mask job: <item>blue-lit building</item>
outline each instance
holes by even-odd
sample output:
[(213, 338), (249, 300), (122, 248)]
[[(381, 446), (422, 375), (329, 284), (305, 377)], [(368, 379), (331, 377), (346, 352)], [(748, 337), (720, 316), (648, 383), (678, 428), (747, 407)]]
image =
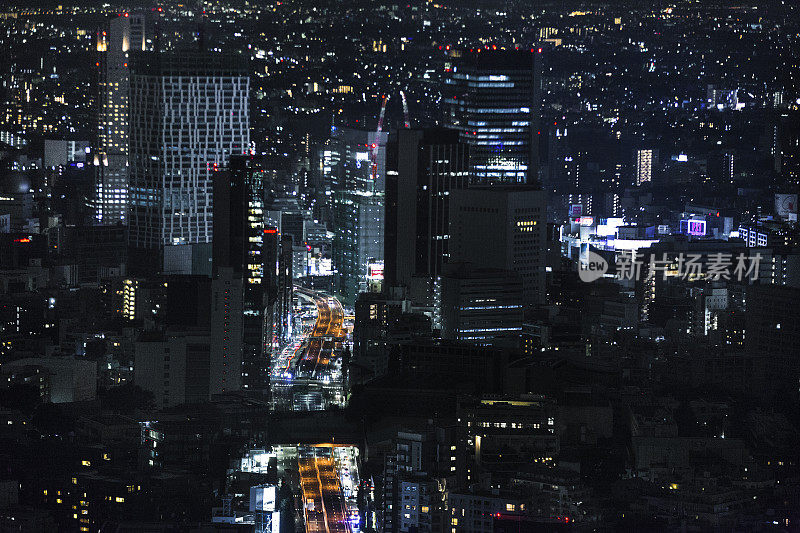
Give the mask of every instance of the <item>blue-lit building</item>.
[(460, 130), (461, 141), (470, 145), (470, 169), (473, 183), (485, 185), (500, 183), (536, 183), (538, 179), (538, 86), (540, 77), (536, 73), (541, 64), (539, 50), (487, 50), (465, 53), (463, 58), (452, 65), (452, 73), (446, 81), (444, 90), (446, 107), (445, 125)]
[(335, 270), (335, 286), (345, 302), (352, 306), (359, 292), (366, 291), (368, 266), (371, 261), (382, 261), (384, 252), (383, 231), (384, 227), (385, 163), (385, 149), (388, 135), (384, 133), (340, 129), (333, 147), (339, 154), (337, 166), (331, 170), (333, 205), (334, 238), (333, 243), (333, 262)]

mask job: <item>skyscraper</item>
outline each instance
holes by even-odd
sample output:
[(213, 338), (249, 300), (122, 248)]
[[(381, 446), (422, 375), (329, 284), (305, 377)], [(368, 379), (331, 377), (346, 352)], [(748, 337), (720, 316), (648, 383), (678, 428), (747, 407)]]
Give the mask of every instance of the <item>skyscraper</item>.
[(459, 129), (462, 141), (471, 146), (470, 155), (471, 179), (474, 184), (482, 185), (523, 183), (538, 184), (538, 132), (535, 128), (538, 122), (539, 77), (537, 71), (541, 64), (538, 51), (506, 50), (479, 50), (464, 54), (462, 60), (454, 63), (444, 91), (447, 110), (445, 125)]
[(368, 265), (371, 260), (378, 261), (383, 260), (384, 193), (371, 193), (360, 191), (339, 191), (334, 195), (335, 207), (335, 222), (336, 226), (333, 244), (333, 262), (335, 266), (335, 282), (339, 292), (344, 300), (352, 305), (359, 292), (366, 291)]
[(336, 190), (384, 190), (386, 155), (385, 145), (388, 139), (388, 133), (347, 128), (332, 128), (331, 137), (319, 151), (318, 157), (319, 161), (318, 178), (326, 192), (332, 192)]
[(279, 276), (280, 258), (279, 254), (280, 234), (279, 230), (276, 226), (265, 225), (263, 230), (262, 245), (263, 264), (265, 265), (261, 284), (264, 292), (265, 314), (264, 332), (265, 350), (271, 351), (277, 338), (278, 328), (281, 321), (278, 313), (281, 290), (279, 286)]
[(464, 188), (468, 185), (469, 159), (469, 145), (460, 142), (458, 131), (442, 129), (405, 129), (398, 132), (397, 142), (391, 143), (391, 166), (396, 167), (387, 172), (385, 252), (384, 258), (386, 282), (390, 285), (402, 285), (410, 288), (412, 299), (418, 300), (424, 297), (420, 289), (441, 274), (443, 262), (448, 258), (449, 228), (449, 195), (452, 190)]
[[(245, 309), (243, 280), (240, 274), (235, 272), (233, 268), (221, 267), (211, 283), (211, 305), (209, 375), (211, 394), (236, 391), (243, 387), (244, 373), (243, 359), (246, 355), (249, 361), (254, 359), (253, 352), (261, 353), (258, 342), (255, 346), (244, 341), (251, 341), (246, 335), (252, 328), (252, 315)], [(266, 359), (263, 364), (267, 366)]]
[(652, 180), (654, 168), (658, 160), (658, 150), (650, 149), (641, 149), (636, 151), (635, 169), (636, 173), (636, 185), (639, 186), (646, 182), (651, 182)]
[(546, 241), (545, 216), (545, 192), (531, 187), (487, 187), (451, 191), (449, 215), (450, 223), (450, 262), (473, 263), (476, 267), (501, 269), (517, 272), (522, 279), (525, 306), (542, 304), (545, 297), (545, 253)]
[(383, 260), (384, 203), (385, 185), (385, 153), (388, 134), (368, 131), (347, 130), (342, 135), (343, 142), (339, 144), (342, 156), (340, 165), (335, 173), (337, 182), (333, 194), (334, 218), (333, 264), (336, 270), (335, 281), (338, 291), (347, 303), (353, 304), (359, 292), (366, 290), (366, 275), (370, 260)]
[(210, 274), (213, 222), (212, 175), (226, 166), (231, 155), (249, 153), (249, 78), (241, 61), (235, 56), (211, 53), (186, 52), (179, 54), (144, 54), (133, 59), (130, 87), (130, 205), (129, 226), (130, 266), (135, 270), (161, 270), (167, 273), (189, 273)]
[[(214, 207), (213, 271), (217, 285), (225, 284), (224, 291), (238, 291), (235, 295), (226, 293), (224, 311), (237, 303), (241, 306), (239, 317), (226, 315), (231, 326), (229, 332), (241, 346), (243, 388), (268, 390), (268, 365), (269, 361), (267, 324), (271, 324), (272, 314), (268, 312), (268, 280), (273, 279), (277, 267), (274, 253), (265, 253), (264, 244), (269, 241), (267, 232), (275, 228), (264, 228), (264, 172), (255, 156), (231, 156), (228, 169), (215, 173), (213, 185)], [(215, 300), (212, 305), (221, 305), (220, 301)]]
[(128, 133), (130, 53), (136, 51), (140, 52), (146, 49), (145, 30), (145, 20), (143, 16), (125, 14), (111, 19), (97, 32), (96, 41), (99, 74), (97, 100), (96, 146), (94, 163), (96, 170), (95, 203), (95, 220), (101, 224), (126, 223), (128, 195)]

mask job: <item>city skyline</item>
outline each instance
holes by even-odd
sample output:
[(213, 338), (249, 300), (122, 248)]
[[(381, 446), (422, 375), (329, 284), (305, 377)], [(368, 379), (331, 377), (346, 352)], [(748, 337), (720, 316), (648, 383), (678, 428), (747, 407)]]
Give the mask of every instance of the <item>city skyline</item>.
[(339, 2), (334, 0), (46, 1), (0, 5), (0, 501), (1, 531), (235, 531), (269, 533), (488, 533), (558, 531), (800, 531), (800, 221), (800, 6), (783, 0), (646, 3), (602, 1)]

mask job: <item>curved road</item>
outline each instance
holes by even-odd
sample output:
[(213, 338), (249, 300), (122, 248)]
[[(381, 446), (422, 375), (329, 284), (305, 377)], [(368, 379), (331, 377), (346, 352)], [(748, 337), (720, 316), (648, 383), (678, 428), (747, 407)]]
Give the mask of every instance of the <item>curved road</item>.
[(307, 374), (313, 378), (318, 378), (321, 371), (327, 370), (332, 355), (337, 346), (338, 339), (344, 336), (344, 310), (339, 300), (333, 297), (329, 297), (318, 292), (299, 287), (295, 289), (298, 294), (314, 301), (317, 308), (317, 319), (309, 338), (309, 343), (304, 355), (297, 364), (299, 374)]
[(300, 338), (284, 347), (278, 355), (276, 360), (272, 365), (272, 374), (273, 378), (297, 376), (302, 373), (312, 378), (316, 378), (321, 370), (326, 369), (329, 364), (332, 353), (336, 347), (337, 339), (344, 336), (344, 310), (338, 299), (297, 286), (294, 290), (300, 295), (313, 301), (317, 308), (317, 316), (314, 327), (309, 335)]

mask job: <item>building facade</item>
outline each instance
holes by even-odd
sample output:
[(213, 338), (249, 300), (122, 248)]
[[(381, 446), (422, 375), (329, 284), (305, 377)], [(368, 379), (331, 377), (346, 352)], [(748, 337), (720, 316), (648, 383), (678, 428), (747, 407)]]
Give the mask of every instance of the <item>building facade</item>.
[(540, 77), (536, 74), (541, 65), (540, 50), (480, 50), (464, 54), (464, 59), (453, 64), (451, 76), (445, 81), (446, 109), (445, 125), (459, 130), (462, 141), (470, 145), (471, 178), (475, 184), (484, 185), (503, 183), (538, 183), (538, 106)]
[(213, 175), (227, 165), (230, 156), (249, 153), (249, 77), (235, 57), (219, 54), (185, 53), (178, 55), (142, 55), (133, 61), (130, 89), (130, 182), (129, 239), (132, 267), (155, 269), (170, 273), (192, 273), (209, 274), (211, 269), (211, 245), (213, 234)]
[(449, 256), (449, 200), (450, 190), (467, 188), (469, 171), (469, 146), (459, 141), (459, 133), (455, 130), (433, 129), (421, 130), (399, 130), (396, 144), (392, 143), (391, 160), (396, 161), (396, 170), (387, 174), (385, 246), (385, 280), (390, 285), (400, 285), (410, 288), (413, 300), (425, 300), (418, 287), (430, 286), (429, 282), (441, 274), (443, 264)]
[(543, 303), (545, 295), (545, 257), (546, 239), (545, 216), (545, 195), (543, 191), (529, 187), (497, 187), (475, 188), (450, 191), (450, 262), (472, 263), (476, 267), (501, 269), (518, 272), (523, 282), (524, 305), (529, 306)]
[(99, 74), (97, 104), (96, 144), (94, 162), (96, 173), (95, 206), (95, 219), (98, 224), (126, 223), (128, 201), (128, 135), (130, 52), (143, 52), (146, 48), (144, 16), (126, 14), (109, 20), (97, 33), (96, 42)]
[(450, 266), (439, 279), (443, 338), (482, 343), (486, 343), (505, 338), (518, 336), (522, 332), (523, 314), (523, 283), (519, 275), (513, 271), (494, 269), (475, 269), (466, 264)]
[(219, 279), (219, 283), (228, 282), (239, 287), (239, 291), (232, 300), (239, 299), (241, 304), (241, 316), (231, 318), (232, 322), (240, 323), (241, 329), (232, 331), (241, 342), (243, 388), (253, 390), (268, 390), (269, 347), (274, 321), (274, 309), (277, 296), (276, 272), (277, 268), (277, 228), (265, 226), (264, 213), (265, 191), (264, 187), (265, 173), (259, 160), (251, 156), (232, 156), (227, 170), (216, 174), (214, 182), (214, 220), (215, 238), (213, 242), (214, 276)]

